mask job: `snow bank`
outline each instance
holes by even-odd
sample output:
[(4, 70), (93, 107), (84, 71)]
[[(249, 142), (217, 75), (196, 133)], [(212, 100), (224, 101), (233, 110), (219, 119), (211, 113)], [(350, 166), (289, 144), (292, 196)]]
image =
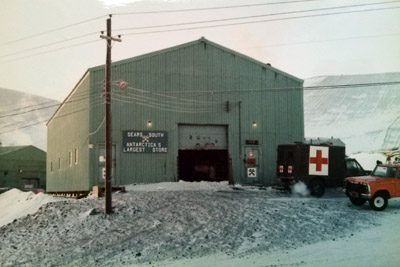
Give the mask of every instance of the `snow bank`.
[(12, 189), (0, 195), (0, 227), (28, 214), (32, 214), (38, 211), (41, 206), (47, 203), (56, 201), (61, 200), (42, 193), (35, 194), (32, 192), (24, 192), (17, 189)]
[(203, 267), (214, 266), (224, 267), (255, 266), (322, 266), (326, 267), (347, 266), (399, 266), (400, 258), (398, 251), (398, 240), (400, 240), (400, 224), (398, 223), (400, 216), (400, 199), (392, 199), (389, 208), (384, 212), (380, 214), (380, 225), (367, 229), (363, 229), (343, 238), (336, 238), (319, 242), (288, 250), (278, 251), (271, 253), (255, 253), (246, 255), (239, 257), (232, 257), (225, 254), (216, 254), (202, 258), (190, 259), (185, 259), (174, 261), (165, 261), (161, 266), (168, 266), (172, 267), (189, 266)]
[(139, 191), (143, 192), (160, 191), (215, 191), (228, 190), (232, 190), (227, 181), (219, 182), (207, 182), (203, 181), (199, 182), (191, 182), (179, 181), (178, 183), (174, 182), (167, 182), (151, 184), (126, 185), (126, 191)]
[[(103, 212), (104, 198), (95, 198), (49, 203), (33, 215), (29, 215), (0, 228), (0, 257), (4, 266), (17, 266), (21, 265), (36, 266), (135, 266), (139, 265), (156, 266), (174, 265), (175, 261), (186, 260), (190, 262), (189, 266), (195, 266), (189, 261), (204, 258), (212, 259), (207, 266), (219, 266), (220, 262), (211, 262), (215, 254), (222, 254), (227, 259), (247, 258), (254, 254), (273, 255), (277, 251), (285, 253), (301, 247), (323, 241), (342, 238), (350, 238), (353, 233), (375, 226), (380, 214), (374, 212), (366, 205), (362, 207), (354, 207), (342, 192), (333, 191), (320, 198), (305, 197), (269, 189), (265, 190), (239, 188), (233, 189), (225, 183), (182, 183), (159, 184), (132, 186), (128, 192), (113, 195), (114, 215), (105, 216)], [(130, 190), (135, 188), (142, 191)]]
[(382, 161), (380, 162), (385, 163), (386, 161), (386, 156), (380, 153), (358, 153), (348, 156), (357, 160), (365, 170), (371, 170), (371, 171), (375, 168), (377, 160)]

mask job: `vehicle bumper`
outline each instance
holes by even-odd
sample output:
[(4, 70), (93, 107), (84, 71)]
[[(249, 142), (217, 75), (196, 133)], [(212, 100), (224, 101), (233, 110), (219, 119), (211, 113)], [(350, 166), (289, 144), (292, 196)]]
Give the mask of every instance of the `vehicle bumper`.
[(367, 199), (371, 199), (371, 195), (368, 193), (361, 193), (353, 191), (349, 191), (345, 190), (346, 195), (349, 197), (358, 198)]

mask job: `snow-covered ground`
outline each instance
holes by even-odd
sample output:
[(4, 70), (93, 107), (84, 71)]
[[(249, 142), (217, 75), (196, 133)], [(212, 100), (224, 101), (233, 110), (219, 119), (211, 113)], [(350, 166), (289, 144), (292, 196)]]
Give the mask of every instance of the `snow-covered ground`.
[[(270, 189), (261, 190), (253, 187), (231, 187), (224, 183), (187, 183), (181, 182), (146, 185), (128, 186), (128, 193), (113, 193), (114, 214), (106, 217), (103, 213), (104, 199), (95, 197), (78, 200), (58, 201), (45, 204), (35, 213), (18, 219), (0, 228), (0, 258), (3, 266), (25, 265), (30, 266), (133, 266), (137, 265), (152, 266), (281, 266), (289, 265), (320, 266), (393, 266), (400, 261), (400, 256), (397, 252), (400, 230), (399, 221), (400, 201), (390, 199), (388, 208), (383, 212), (373, 212), (368, 205), (361, 207), (353, 206), (339, 189), (330, 189), (323, 198), (294, 195)], [(10, 201), (10, 206), (16, 205), (16, 201)]]
[(0, 195), (0, 212), (1, 210), (0, 219), (0, 226), (6, 225), (14, 220), (27, 215), (28, 214), (32, 214), (36, 212), (43, 205), (50, 202), (59, 201), (61, 198), (55, 198), (46, 194), (41, 193), (35, 194), (32, 192), (24, 192), (17, 189), (12, 189)]

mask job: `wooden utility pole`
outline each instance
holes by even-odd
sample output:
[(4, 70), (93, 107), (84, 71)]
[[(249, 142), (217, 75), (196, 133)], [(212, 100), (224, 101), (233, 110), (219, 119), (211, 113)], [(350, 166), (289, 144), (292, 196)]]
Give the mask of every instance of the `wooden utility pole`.
[(111, 106), (111, 41), (117, 41), (121, 42), (121, 39), (112, 37), (111, 34), (111, 14), (107, 21), (107, 36), (102, 35), (100, 36), (102, 39), (106, 39), (107, 45), (107, 49), (105, 71), (105, 114), (106, 118), (105, 122), (106, 124), (105, 128), (106, 158), (106, 166), (105, 189), (105, 214), (112, 214), (112, 184), (111, 180), (112, 176), (112, 161), (113, 163), (112, 154), (112, 129), (111, 125), (112, 121)]

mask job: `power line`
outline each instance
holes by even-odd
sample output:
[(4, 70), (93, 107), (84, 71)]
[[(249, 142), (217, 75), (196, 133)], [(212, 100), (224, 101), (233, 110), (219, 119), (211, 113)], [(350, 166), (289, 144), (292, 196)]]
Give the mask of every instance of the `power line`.
[[(168, 107), (172, 107), (175, 109), (180, 110), (184, 110), (189, 111), (187, 110), (192, 110), (201, 111), (208, 110), (213, 106), (205, 107), (191, 107), (179, 106), (178, 104), (169, 102), (161, 102), (156, 99), (146, 98), (134, 96), (127, 96), (117, 95), (113, 95), (113, 97), (116, 96), (121, 97), (119, 98), (112, 98), (114, 99), (118, 99), (122, 98), (125, 99), (131, 99), (136, 100), (140, 102), (143, 102), (151, 104), (163, 106), (167, 108)], [(222, 105), (222, 102), (221, 104), (218, 105)]]
[[(9, 128), (13, 126), (21, 125), (27, 122), (25, 121), (19, 121), (15, 123), (3, 125), (6, 122), (2, 121), (4, 122), (0, 122), (1, 127), (2, 129), (7, 128)], [(41, 113), (41, 118), (51, 117), (50, 116), (55, 112), (50, 111), (50, 112)], [(25, 118), (24, 116), (23, 118)]]
[(364, 39), (371, 38), (382, 37), (399, 36), (400, 34), (400, 33), (396, 33), (392, 34), (388, 34), (374, 35), (362, 36), (358, 36), (342, 38), (330, 39), (320, 40), (301, 42), (291, 43), (275, 44), (259, 46), (243, 47), (236, 48), (239, 49), (247, 49), (263, 47), (273, 47), (286, 46), (297, 45), (315, 43), (319, 43), (335, 41), (351, 40), (358, 39)]
[[(177, 10), (157, 11), (139, 12), (123, 13), (116, 13), (110, 15), (121, 15), (144, 14), (154, 14), (161, 13), (182, 12), (193, 11), (212, 10), (237, 8), (260, 6), (268, 5), (287, 4), (303, 2), (322, 1), (320, 0), (301, 0), (299, 1), (289, 1), (270, 3), (251, 4), (245, 5), (228, 6), (216, 7), (203, 8), (193, 9), (183, 9)], [(76, 23), (58, 28), (44, 32), (22, 38), (12, 41), (5, 43), (0, 44), (2, 46), (16, 42), (32, 38), (49, 33), (61, 30), (67, 28), (95, 20), (96, 20), (104, 17), (108, 15), (104, 15), (95, 18)], [(24, 50), (17, 51), (17, 52), (5, 55), (0, 57), (1, 58), (37, 49), (76, 39), (82, 38), (94, 34), (92, 33), (83, 35), (75, 37), (68, 38), (68, 40), (64, 40), (52, 43), (46, 44), (36, 47)]]
[(215, 7), (199, 8), (185, 9), (167, 10), (151, 11), (133, 12), (129, 12), (113, 13), (113, 15), (131, 15), (150, 14), (170, 13), (183, 12), (187, 12), (200, 11), (211, 10), (230, 9), (235, 8), (252, 7), (261, 6), (272, 5), (285, 4), (289, 4), (305, 2), (322, 1), (320, 0), (301, 0), (297, 1), (285, 1), (269, 3), (250, 4), (242, 5), (223, 6)]
[(48, 122), (50, 119), (55, 120), (53, 119), (58, 119), (64, 117), (78, 113), (92, 108), (101, 104), (102, 106), (103, 102), (102, 100), (102, 102), (92, 106), (91, 107), (78, 110), (65, 114), (58, 116), (57, 117), (44, 120), (27, 125), (19, 127), (15, 129), (10, 130), (2, 132), (0, 132), (0, 135), (3, 134), (15, 131), (21, 129), (26, 128), (37, 125), (39, 124)]
[(154, 104), (154, 102), (140, 101), (128, 101), (112, 97), (112, 100), (123, 103), (128, 104), (135, 104), (149, 107), (154, 108), (165, 111), (169, 111), (185, 113), (202, 113), (213, 112), (210, 110), (196, 110), (180, 109), (176, 107), (175, 108), (171, 107), (163, 107), (159, 105)]
[(49, 43), (35, 47), (27, 49), (17, 51), (17, 52), (12, 53), (1, 56), (0, 57), (1, 58), (7, 57), (10, 56), (15, 55), (26, 52), (34, 50), (39, 49), (57, 44), (63, 43), (82, 38), (89, 36), (90, 36), (99, 32), (96, 31), (91, 33), (78, 36), (70, 38), (68, 38), (65, 40)]
[(121, 36), (137, 35), (141, 35), (158, 33), (173, 32), (179, 31), (194, 30), (208, 28), (226, 27), (231, 26), (251, 24), (269, 22), (289, 20), (307, 18), (318, 17), (334, 15), (345, 14), (358, 13), (365, 12), (378, 11), (396, 9), (400, 8), (400, 5), (395, 7), (381, 8), (371, 9), (359, 10), (328, 13), (309, 15), (289, 17), (285, 18), (280, 18), (264, 20), (253, 21), (224, 24), (214, 25), (202, 26), (183, 28), (178, 29), (160, 30), (143, 32), (127, 33), (122, 33)]
[[(61, 105), (65, 103), (69, 103), (71, 102), (78, 101), (80, 100), (75, 100), (74, 98), (86, 96), (84, 99), (86, 99), (91, 96), (99, 96), (103, 94), (100, 92), (88, 92), (90, 91), (86, 92), (75, 93), (72, 95), (71, 96), (68, 101), (64, 100), (64, 101), (59, 103), (58, 105)], [(11, 110), (7, 110), (7, 112), (10, 112), (22, 110), (28, 108), (32, 108), (44, 105), (44, 104), (53, 103), (57, 101), (58, 100), (49, 100), (51, 101), (47, 101), (31, 105), (22, 107), (15, 109)], [(5, 105), (2, 105), (2, 107), (5, 107), (13, 105), (15, 106), (15, 103), (11, 104)], [(29, 100), (24, 100), (27, 101), (31, 101)]]
[(271, 92), (288, 91), (299, 90), (303, 89), (303, 91), (320, 90), (327, 90), (347, 88), (371, 87), (374, 86), (386, 86), (399, 85), (400, 81), (394, 81), (392, 82), (388, 82), (368, 83), (350, 84), (330, 85), (318, 86), (296, 87), (291, 87), (269, 88), (251, 88), (247, 89), (227, 90), (202, 91), (196, 90), (198, 91), (170, 91), (167, 93), (174, 94), (183, 94), (187, 93), (191, 94), (195, 93), (206, 94), (227, 93), (231, 93), (264, 92)]
[[(48, 100), (50, 101), (43, 102), (36, 104), (24, 107), (18, 108), (21, 109), (25, 109), (23, 108), (34, 106), (41, 105), (54, 102), (55, 101), (57, 100)], [(2, 108), (10, 106), (15, 106), (16, 104), (14, 103), (10, 103), (12, 104), (3, 105), (1, 106)], [(22, 102), (33, 101), (30, 99), (26, 99), (24, 100), (18, 101), (18, 105), (19, 104)]]
[[(84, 100), (89, 98), (90, 97), (85, 97), (80, 99), (67, 101), (63, 103), (59, 103), (44, 107), (37, 108), (28, 110), (23, 112), (18, 113), (14, 113), (2, 115), (0, 115), (0, 119), (6, 117), (12, 116), (19, 115), (27, 113), (34, 111), (45, 109), (46, 109), (59, 106), (62, 104), (67, 104), (75, 102)], [(17, 110), (16, 108), (15, 110), (11, 110), (13, 111)]]
[(328, 90), (333, 89), (352, 88), (366, 87), (379, 86), (389, 86), (396, 85), (400, 84), (400, 81), (395, 81), (391, 82), (387, 82), (369, 83), (349, 84), (335, 85), (315, 86), (311, 86), (303, 87), (303, 90), (307, 91), (310, 90)]
[(8, 60), (0, 61), (0, 63), (2, 63), (14, 61), (23, 59), (28, 58), (35, 56), (44, 54), (61, 50), (67, 49), (73, 47), (79, 46), (91, 43), (100, 41), (100, 39), (96, 39), (96, 40), (89, 41), (76, 44), (64, 47), (59, 48), (46, 51), (30, 55), (18, 58)]
[[(215, 25), (200, 26), (194, 27), (175, 29), (150, 31), (146, 32), (123, 33), (124, 36), (135, 35), (140, 35), (158, 33), (171, 32), (209, 28), (223, 27), (239, 25), (259, 23), (304, 18), (325, 16), (332, 15), (354, 13), (383, 10), (396, 9), (400, 7), (390, 7), (386, 8), (382, 8), (362, 10), (347, 11), (330, 13), (318, 14), (302, 16), (282, 18), (254, 21)], [(375, 3), (364, 4), (325, 8), (315, 9), (286, 12), (252, 16), (231, 18), (212, 20), (172, 24), (148, 26), (131, 28), (120, 29), (118, 30), (140, 29), (144, 29), (165, 27), (180, 26), (185, 25), (207, 23), (225, 21), (270, 16), (289, 14), (309, 12), (343, 8), (356, 7), (400, 2), (399, 0), (395, 1), (391, 1)], [(10, 62), (57, 51), (66, 49), (99, 41), (101, 41), (97, 39), (90, 41), (84, 42), (68, 46), (50, 50), (18, 58), (0, 61), (0, 63)], [(9, 54), (0, 57), (2, 58), (21, 53), (64, 42), (85, 37), (95, 33), (95, 32), (92, 33), (74, 37), (67, 40), (60, 41), (39, 46)], [(250, 6), (250, 5), (237, 6), (237, 7)], [(301, 1), (290, 1), (293, 2), (303, 2)], [(179, 12), (179, 10), (175, 10), (174, 12)], [(311, 1), (319, 1), (317, 0), (308, 0)], [(154, 11), (157, 12), (164, 12), (162, 11)], [(98, 17), (97, 19), (102, 17)], [(187, 10), (192, 11), (194, 10)]]
[(104, 124), (105, 120), (105, 115), (104, 118), (100, 125), (98, 127), (95, 131), (89, 133), (88, 136), (96, 134), (100, 129), (103, 124)]
[(191, 102), (191, 105), (196, 104), (210, 105), (211, 104), (222, 104), (218, 102), (207, 102), (196, 100), (181, 98), (175, 96), (171, 96), (164, 94), (153, 92), (146, 90), (130, 87), (128, 87), (128, 89), (136, 91), (143, 93), (152, 94), (168, 98), (175, 100), (182, 101)]
[[(207, 94), (237, 92), (247, 92), (270, 91), (274, 92), (278, 91), (289, 90), (296, 90), (303, 89), (304, 91), (317, 90), (326, 90), (346, 88), (371, 87), (374, 86), (389, 86), (396, 85), (400, 84), (400, 81), (394, 81), (392, 82), (364, 83), (356, 84), (348, 84), (332, 85), (318, 86), (296, 87), (290, 87), (282, 88), (284, 87), (274, 88), (254, 88), (233, 90), (203, 91), (168, 91), (169, 94), (181, 94), (194, 93)], [(223, 102), (212, 102), (188, 99), (189, 98), (182, 98), (159, 93), (137, 88), (129, 87), (127, 88), (129, 89), (143, 93), (156, 95), (172, 99), (172, 100), (168, 102), (165, 99), (163, 104), (171, 103), (169, 104), (179, 104), (195, 106), (196, 104), (208, 106), (223, 104)], [(14, 116), (23, 114), (28, 113), (32, 111), (50, 108), (51, 107), (58, 106), (84, 100), (90, 98), (91, 95), (98, 95), (100, 96), (99, 92), (91, 93), (82, 93), (82, 98), (78, 99), (72, 99), (77, 96), (73, 94), (70, 100), (62, 102), (62, 103), (34, 109), (18, 113), (11, 114), (7, 114), (0, 116), (0, 118)], [(156, 99), (149, 97), (134, 95), (128, 92), (128, 96), (124, 96), (132, 99), (143, 101), (160, 101), (160, 99)], [(17, 111), (30, 107), (34, 107), (37, 105), (34, 105), (16, 109), (7, 112)], [(194, 101), (199, 103), (181, 103), (185, 101)], [(94, 101), (94, 103), (100, 101), (104, 101), (102, 97)], [(86, 95), (89, 94), (89, 96), (83, 97), (83, 95)], [(124, 97), (123, 95), (118, 95), (116, 96)], [(40, 105), (48, 102), (37, 104)]]
[(58, 31), (71, 27), (90, 22), (104, 17), (108, 15), (103, 15), (101, 16), (90, 19), (82, 21), (72, 24), (64, 26), (50, 30), (46, 31), (36, 34), (25, 37), (11, 41), (3, 43), (0, 44), (0, 46), (3, 46), (21, 41), (33, 38), (44, 35), (50, 33)]
[[(10, 112), (22, 110), (24, 109), (37, 107), (41, 106), (45, 104), (51, 103), (58, 102), (57, 100), (51, 100), (49, 101), (43, 102), (34, 104), (32, 105), (21, 107), (11, 110), (7, 110), (7, 112)], [(95, 93), (85, 92), (83, 93), (73, 94), (70, 99), (71, 99), (78, 96), (97, 95), (100, 93)], [(11, 104), (5, 105), (2, 105), (2, 107), (13, 106), (11, 105), (15, 106), (15, 103)], [(63, 101), (65, 102), (59, 102), (58, 105), (60, 105), (67, 101)], [(26, 100), (24, 101), (28, 101), (30, 100)], [(19, 100), (18, 103), (20, 103)]]
[[(208, 102), (210, 104), (206, 104), (207, 102), (201, 103), (197, 103), (181, 102), (179, 99), (181, 98), (173, 99), (160, 99), (151, 97), (147, 97), (142, 95), (135, 94), (127, 91), (127, 95), (135, 99), (146, 101), (156, 101), (160, 103), (171, 104), (176, 105), (174, 106), (191, 107), (205, 108), (215, 106), (222, 104), (222, 102), (219, 103), (215, 102)], [(117, 95), (120, 96), (125, 96), (123, 95)]]
[(115, 29), (115, 31), (135, 30), (142, 29), (146, 29), (166, 27), (180, 26), (196, 24), (209, 23), (227, 21), (246, 19), (265, 17), (272, 16), (287, 15), (292, 14), (322, 11), (340, 9), (348, 8), (361, 7), (375, 5), (385, 4), (396, 3), (400, 2), (399, 0), (395, 1), (379, 2), (374, 3), (362, 4), (357, 4), (344, 6), (340, 6), (323, 8), (312, 9), (293, 11), (276, 13), (257, 15), (237, 17), (211, 20), (200, 21), (181, 23), (170, 24), (158, 25), (138, 27), (128, 28)]
[[(0, 133), (1, 134), (2, 134), (14, 131), (25, 128), (29, 127), (43, 123), (47, 122), (50, 119), (45, 119), (47, 120), (44, 120), (34, 123), (27, 125), (11, 130), (3, 132)], [(79, 110), (78, 110), (74, 112), (67, 114), (56, 117), (59, 118), (74, 114), (75, 114), (82, 111), (87, 110), (87, 108)]]
[[(181, 94), (184, 93), (202, 93), (206, 94), (225, 93), (262, 92), (269, 92), (290, 91), (303, 89), (304, 91), (315, 90), (329, 90), (333, 89), (354, 88), (364, 87), (379, 86), (389, 86), (396, 85), (400, 84), (400, 81), (395, 81), (391, 82), (366, 83), (352, 84), (331, 85), (321, 86), (296, 87), (278, 88), (259, 88), (236, 90), (205, 91), (182, 91), (176, 92)], [(156, 108), (161, 110), (185, 113), (204, 113), (213, 112), (212, 110), (208, 111), (207, 109), (203, 110), (193, 110), (185, 109), (181, 110), (170, 107), (165, 106), (165, 107), (158, 106), (153, 102), (149, 103), (143, 100), (139, 101), (128, 101), (120, 99), (113, 97), (112, 100), (122, 103), (131, 104), (137, 104), (142, 106), (146, 106), (152, 108)], [(67, 116), (102, 105), (105, 100), (101, 99), (96, 102), (92, 103), (90, 107), (54, 117), (51, 118), (52, 120), (61, 118)], [(2, 134), (33, 126), (42, 123), (47, 122), (51, 119), (48, 119), (27, 125), (11, 130), (3, 132), (0, 132)], [(173, 91), (168, 93), (174, 93)]]

